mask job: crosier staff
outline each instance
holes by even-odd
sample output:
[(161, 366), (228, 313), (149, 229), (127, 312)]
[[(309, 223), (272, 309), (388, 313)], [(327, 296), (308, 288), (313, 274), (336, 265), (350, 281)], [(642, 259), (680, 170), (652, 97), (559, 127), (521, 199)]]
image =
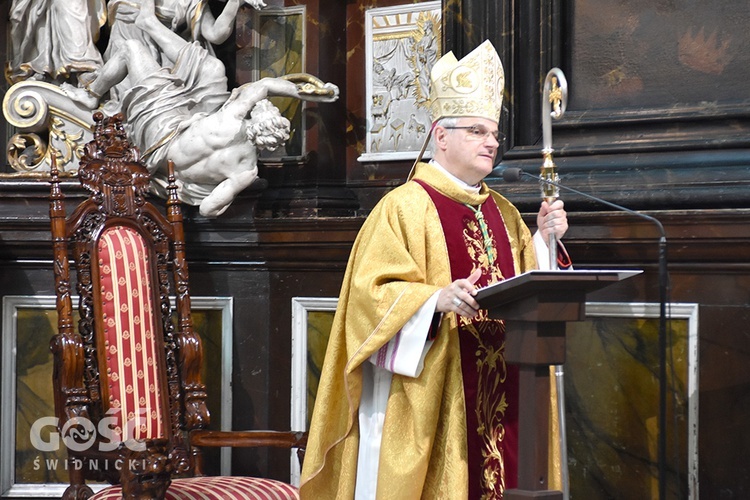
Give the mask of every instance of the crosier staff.
[[(550, 204), (559, 197), (559, 189), (554, 185), (543, 182), (545, 180), (558, 183), (559, 179), (556, 166), (552, 157), (553, 150), (552, 145), (551, 118), (558, 119), (562, 117), (566, 109), (568, 90), (566, 78), (561, 70), (553, 67), (548, 73), (543, 86), (542, 107), (543, 147), (542, 153), (544, 160), (539, 178), (543, 179), (540, 183), (542, 198)], [(548, 243), (549, 249), (549, 268), (557, 271), (557, 240), (554, 232), (550, 234)]]
[[(561, 119), (565, 111), (567, 103), (568, 90), (566, 78), (561, 70), (553, 67), (548, 73), (543, 86), (542, 107), (543, 147), (542, 153), (544, 159), (540, 175), (540, 185), (542, 198), (550, 204), (559, 197), (559, 187), (543, 181), (549, 181), (559, 184), (557, 169), (552, 157), (553, 150), (552, 143), (551, 119)], [(569, 480), (567, 460), (567, 450), (564, 385), (564, 371), (562, 365), (555, 365), (555, 378), (557, 393), (557, 408), (560, 436), (560, 459), (563, 499), (569, 500)], [(549, 237), (549, 270), (557, 270), (557, 240), (553, 231)]]

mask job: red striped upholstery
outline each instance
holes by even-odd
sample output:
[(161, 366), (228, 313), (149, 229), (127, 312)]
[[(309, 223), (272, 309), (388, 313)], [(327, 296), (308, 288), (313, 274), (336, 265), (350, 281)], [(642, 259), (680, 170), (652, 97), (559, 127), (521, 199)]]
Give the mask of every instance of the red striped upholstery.
[[(217, 477), (211, 476), (177, 479), (173, 480), (165, 496), (166, 500), (202, 500), (225, 499), (266, 500), (276, 500), (299, 499), (298, 490), (292, 486), (275, 480), (240, 476), (225, 476)], [(89, 500), (122, 500), (121, 486), (111, 486), (100, 491), (92, 496)]]
[[(129, 438), (148, 439), (163, 437), (163, 410), (161, 406), (159, 369), (157, 365), (154, 310), (151, 277), (149, 270), (148, 255), (143, 237), (135, 229), (124, 226), (112, 226), (103, 231), (98, 243), (98, 252), (100, 275), (100, 288), (107, 359), (106, 363), (110, 410), (121, 409), (111, 415), (118, 420), (114, 431), (121, 441)], [(127, 436), (123, 439), (123, 419), (129, 427)]]

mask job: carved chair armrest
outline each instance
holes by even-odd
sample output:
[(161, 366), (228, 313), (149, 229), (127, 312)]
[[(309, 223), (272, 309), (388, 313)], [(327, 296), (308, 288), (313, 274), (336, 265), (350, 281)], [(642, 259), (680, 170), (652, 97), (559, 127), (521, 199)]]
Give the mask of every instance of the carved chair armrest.
[(202, 430), (195, 430), (190, 432), (190, 440), (191, 444), (197, 446), (220, 447), (270, 447), (293, 448), (305, 448), (307, 443), (307, 432), (259, 431), (224, 431)]
[(297, 448), (297, 455), (300, 465), (303, 465), (308, 436), (307, 432), (261, 431), (223, 431), (195, 430), (190, 432), (190, 443), (195, 446), (218, 447), (260, 447)]

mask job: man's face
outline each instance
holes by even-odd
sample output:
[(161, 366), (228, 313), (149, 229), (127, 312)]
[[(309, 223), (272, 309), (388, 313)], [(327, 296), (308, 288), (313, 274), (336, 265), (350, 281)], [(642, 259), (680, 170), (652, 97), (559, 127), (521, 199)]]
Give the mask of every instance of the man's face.
[(485, 118), (464, 117), (459, 119), (456, 126), (445, 132), (444, 159), (446, 164), (440, 164), (458, 178), (471, 185), (477, 184), (492, 171), (499, 144), (497, 137), (499, 133), (497, 123)]

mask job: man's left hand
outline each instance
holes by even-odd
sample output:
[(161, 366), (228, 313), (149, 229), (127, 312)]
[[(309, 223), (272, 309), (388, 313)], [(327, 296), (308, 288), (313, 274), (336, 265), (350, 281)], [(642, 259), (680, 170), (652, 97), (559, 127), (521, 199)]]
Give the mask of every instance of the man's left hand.
[(561, 239), (568, 229), (567, 213), (564, 209), (564, 204), (562, 200), (558, 199), (549, 205), (546, 200), (542, 202), (537, 218), (537, 226), (545, 242), (548, 244), (551, 233), (555, 235), (556, 239)]

